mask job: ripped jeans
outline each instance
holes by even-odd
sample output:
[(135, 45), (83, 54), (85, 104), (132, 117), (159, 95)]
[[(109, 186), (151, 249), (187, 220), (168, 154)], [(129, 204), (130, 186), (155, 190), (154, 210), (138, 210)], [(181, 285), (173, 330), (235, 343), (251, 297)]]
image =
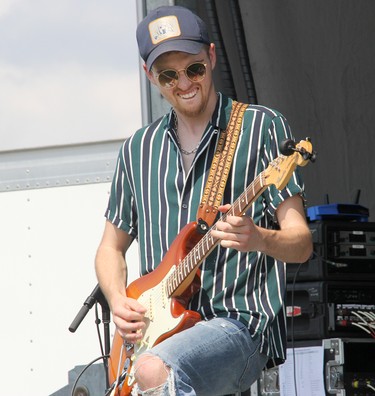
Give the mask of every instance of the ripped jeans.
[(133, 390), (135, 394), (173, 396), (192, 395), (205, 396), (226, 395), (247, 390), (260, 377), (261, 372), (267, 361), (267, 357), (259, 352), (260, 342), (260, 337), (252, 338), (248, 330), (241, 322), (227, 318), (215, 318), (208, 321), (200, 321), (193, 327), (176, 334), (146, 352), (148, 354), (152, 354), (161, 358), (169, 369), (169, 375), (166, 383), (152, 390), (140, 391), (137, 385)]

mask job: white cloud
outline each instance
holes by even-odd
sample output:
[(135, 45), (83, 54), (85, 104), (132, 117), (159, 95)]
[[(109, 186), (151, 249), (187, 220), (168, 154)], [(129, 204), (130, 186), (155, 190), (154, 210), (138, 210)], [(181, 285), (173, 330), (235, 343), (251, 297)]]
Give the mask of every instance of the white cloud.
[[(111, 0), (104, 1), (94, 0), (53, 0), (25, 0), (16, 7), (12, 6), (4, 7), (4, 11), (7, 15), (3, 17), (0, 26), (0, 53), (2, 58), (17, 64), (37, 64), (40, 68), (52, 63), (76, 60), (93, 65), (102, 66), (126, 64), (128, 61), (127, 52), (137, 54), (137, 48), (135, 34), (137, 19), (135, 1)], [(12, 8), (12, 12), (8, 11)]]
[(138, 53), (135, 39), (136, 19), (136, 1), (110, 0), (105, 1), (99, 0), (0, 0), (0, 99), (0, 151), (64, 144), (82, 143), (103, 140), (121, 139), (140, 127), (141, 119)]
[(13, 11), (20, 2), (22, 0), (0, 0), (0, 19), (6, 16)]
[(117, 72), (107, 73), (101, 73), (96, 70), (87, 70), (78, 65), (66, 65), (49, 71), (40, 72), (33, 69), (12, 67), (0, 64), (0, 79), (2, 86), (0, 93), (0, 144), (1, 150), (8, 150), (27, 147), (38, 147), (59, 144), (69, 144), (118, 139), (122, 139), (132, 133), (141, 126), (139, 77), (137, 72), (130, 74)]

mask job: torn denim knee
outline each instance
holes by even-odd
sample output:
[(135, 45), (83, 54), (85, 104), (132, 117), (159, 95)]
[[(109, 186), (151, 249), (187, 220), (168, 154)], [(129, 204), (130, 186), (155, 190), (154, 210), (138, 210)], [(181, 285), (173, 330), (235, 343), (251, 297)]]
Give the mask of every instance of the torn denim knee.
[(137, 383), (133, 386), (132, 392), (132, 396), (140, 396), (138, 395), (145, 396), (176, 396), (175, 385), (174, 373), (173, 371), (169, 366), (168, 368), (168, 372), (169, 370), (168, 376), (166, 382), (156, 387), (148, 389), (142, 391), (139, 387)]

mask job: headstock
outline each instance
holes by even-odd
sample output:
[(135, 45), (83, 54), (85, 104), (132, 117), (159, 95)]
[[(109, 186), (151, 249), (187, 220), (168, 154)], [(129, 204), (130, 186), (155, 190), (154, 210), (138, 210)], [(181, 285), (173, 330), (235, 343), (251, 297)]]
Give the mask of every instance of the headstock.
[(280, 190), (284, 188), (288, 182), (292, 174), (297, 166), (305, 166), (309, 161), (314, 162), (316, 158), (316, 154), (313, 150), (311, 142), (309, 138), (302, 140), (297, 144), (291, 140), (284, 141), (280, 146), (281, 155), (271, 162), (264, 172), (264, 174), (267, 186), (273, 184)]

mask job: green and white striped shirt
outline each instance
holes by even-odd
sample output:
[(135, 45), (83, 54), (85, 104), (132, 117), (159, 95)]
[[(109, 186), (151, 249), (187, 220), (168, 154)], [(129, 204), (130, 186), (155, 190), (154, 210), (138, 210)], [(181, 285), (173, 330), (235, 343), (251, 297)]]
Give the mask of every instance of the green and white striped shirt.
[[(195, 221), (198, 208), (220, 133), (227, 128), (232, 106), (232, 100), (219, 93), (216, 109), (203, 135), (191, 168), (188, 173), (184, 172), (181, 155), (173, 127), (173, 111), (150, 125), (139, 130), (124, 142), (119, 154), (108, 206), (105, 216), (116, 226), (138, 239), (140, 258), (140, 276), (153, 271), (162, 260), (178, 233), (188, 222)], [(217, 316), (229, 317), (239, 320), (247, 325), (252, 336), (260, 335), (262, 339), (262, 351), (277, 362), (285, 360), (286, 324), (283, 304), (285, 289), (285, 264), (259, 252), (243, 253), (217, 246), (201, 265), (201, 277), (202, 287), (192, 300), (189, 308), (199, 312), (204, 320)], [(223, 203), (232, 203), (270, 162), (279, 156), (279, 144), (285, 139), (293, 139), (286, 119), (280, 113), (263, 106), (249, 105), (245, 113), (238, 143), (224, 194)], [(279, 192), (273, 185), (266, 189), (247, 212), (259, 226), (268, 228), (272, 226), (276, 209), (281, 202), (290, 196), (303, 193), (302, 182), (297, 170), (292, 176), (286, 188)]]

